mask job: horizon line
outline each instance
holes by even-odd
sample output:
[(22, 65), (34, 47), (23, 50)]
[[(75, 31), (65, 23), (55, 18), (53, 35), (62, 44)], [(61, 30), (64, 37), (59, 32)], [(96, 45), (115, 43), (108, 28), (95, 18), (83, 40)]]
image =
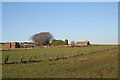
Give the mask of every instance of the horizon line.
[[(0, 43), (11, 42), (34, 42), (32, 41), (0, 41)], [(107, 45), (112, 44), (120, 44), (120, 43), (96, 43), (92, 42), (94, 43), (89, 42), (92, 44), (109, 44)]]

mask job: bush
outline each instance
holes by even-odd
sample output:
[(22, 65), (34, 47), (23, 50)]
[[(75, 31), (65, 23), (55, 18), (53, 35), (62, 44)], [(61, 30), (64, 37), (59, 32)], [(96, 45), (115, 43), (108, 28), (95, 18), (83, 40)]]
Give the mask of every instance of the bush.
[(65, 41), (53, 39), (51, 43), (53, 45), (67, 45), (68, 44), (68, 40), (66, 39)]

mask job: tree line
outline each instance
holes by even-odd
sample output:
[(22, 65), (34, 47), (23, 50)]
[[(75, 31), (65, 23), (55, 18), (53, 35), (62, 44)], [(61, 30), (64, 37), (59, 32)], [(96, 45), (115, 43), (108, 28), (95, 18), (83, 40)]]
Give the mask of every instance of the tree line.
[(43, 46), (48, 45), (68, 45), (68, 40), (66, 38), (65, 41), (61, 40), (59, 40), (53, 39), (53, 35), (51, 33), (47, 32), (42, 32), (40, 33), (35, 34), (30, 38), (35, 44), (36, 45), (38, 46), (45, 45)]

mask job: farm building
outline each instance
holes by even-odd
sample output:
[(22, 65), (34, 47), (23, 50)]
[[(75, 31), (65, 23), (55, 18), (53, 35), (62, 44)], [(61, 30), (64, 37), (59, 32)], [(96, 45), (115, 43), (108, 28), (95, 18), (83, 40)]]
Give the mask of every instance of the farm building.
[(3, 45), (3, 49), (9, 49), (20, 48), (20, 47), (19, 43), (15, 42), (11, 42), (10, 44), (10, 42), (6, 42), (5, 45), (4, 47)]
[(80, 42), (76, 42), (75, 46), (76, 44), (76, 47), (84, 46), (86, 46), (90, 45), (90, 42), (88, 41), (78, 41)]
[(31, 48), (31, 45), (29, 44), (23, 44), (23, 46), (22, 44), (23, 48)]
[(11, 47), (11, 43), (10, 42), (6, 42), (5, 45), (5, 47), (10, 48)]
[(70, 46), (73, 47), (75, 46), (75, 42), (73, 41), (71, 41)]
[(11, 47), (12, 49), (16, 48), (20, 48), (20, 47), (19, 43), (15, 42), (11, 42)]
[(11, 47), (11, 43), (10, 42), (6, 42), (5, 45), (4, 47), (3, 45), (3, 49), (10, 49)]

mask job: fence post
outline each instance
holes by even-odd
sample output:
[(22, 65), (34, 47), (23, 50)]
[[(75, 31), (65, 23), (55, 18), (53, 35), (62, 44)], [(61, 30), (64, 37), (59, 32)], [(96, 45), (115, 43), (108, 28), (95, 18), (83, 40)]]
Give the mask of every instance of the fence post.
[(44, 61), (46, 58), (46, 54), (44, 54)]
[(51, 56), (51, 60), (53, 60), (53, 56)]
[(21, 64), (23, 61), (23, 56), (22, 54), (20, 61)]
[(58, 60), (58, 56), (57, 56), (55, 60)]
[(42, 57), (42, 60), (44, 60), (44, 57)]
[(58, 57), (59, 59), (60, 55), (58, 52)]
[(8, 62), (9, 55), (6, 55), (5, 58), (4, 62), (6, 65), (7, 60)]
[(53, 60), (55, 56), (53, 54), (52, 56)]
[(52, 55), (50, 59), (47, 60), (52, 61), (53, 60)]
[(30, 62), (32, 57), (31, 54), (28, 61)]
[(79, 53), (79, 50), (76, 50), (76, 53)]

